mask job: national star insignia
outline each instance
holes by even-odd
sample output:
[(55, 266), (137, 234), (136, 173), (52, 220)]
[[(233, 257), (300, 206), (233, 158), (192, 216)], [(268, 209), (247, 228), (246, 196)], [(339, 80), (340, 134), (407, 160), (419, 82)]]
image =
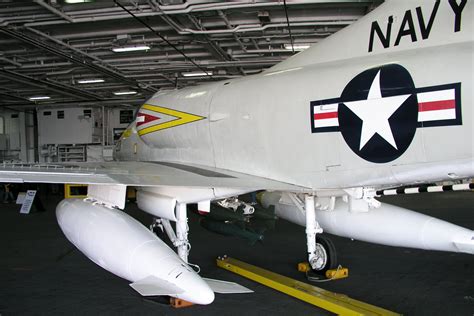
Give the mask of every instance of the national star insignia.
[(380, 70), (375, 77), (372, 83), (366, 100), (343, 102), (349, 109), (363, 121), (362, 126), (359, 149), (360, 150), (366, 145), (375, 134), (379, 135), (392, 146), (398, 150), (389, 121), (389, 119), (398, 108), (409, 98), (411, 94), (393, 96), (389, 97), (382, 97), (380, 86)]

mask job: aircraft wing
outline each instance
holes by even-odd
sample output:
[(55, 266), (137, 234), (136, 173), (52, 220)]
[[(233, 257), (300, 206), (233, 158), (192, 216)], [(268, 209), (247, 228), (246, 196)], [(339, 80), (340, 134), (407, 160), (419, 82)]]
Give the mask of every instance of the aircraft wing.
[(206, 167), (190, 164), (167, 162), (152, 162), (123, 161), (119, 162), (105, 162), (50, 164), (0, 164), (0, 182), (13, 183), (21, 183), (25, 182), (36, 183), (60, 183), (109, 185), (120, 184), (130, 186), (174, 186), (197, 187), (219, 187), (240, 189), (249, 191), (261, 189), (302, 192), (309, 188), (303, 187), (263, 178), (210, 167)]

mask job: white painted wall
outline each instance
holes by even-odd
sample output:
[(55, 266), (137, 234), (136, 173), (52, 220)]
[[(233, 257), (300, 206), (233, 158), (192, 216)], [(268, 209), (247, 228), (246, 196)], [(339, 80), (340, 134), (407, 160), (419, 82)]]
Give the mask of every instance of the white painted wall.
[(34, 116), (33, 112), (19, 112), (2, 109), (0, 112), (0, 161), (9, 161), (11, 160), (27, 162), (35, 162), (35, 153)]
[[(88, 108), (59, 108), (57, 109), (42, 109), (38, 110), (38, 136), (40, 145), (49, 144), (82, 144), (101, 143), (102, 123), (100, 110)], [(86, 116), (84, 111), (91, 110), (91, 116)], [(64, 117), (60, 118), (60, 112), (64, 113)]]

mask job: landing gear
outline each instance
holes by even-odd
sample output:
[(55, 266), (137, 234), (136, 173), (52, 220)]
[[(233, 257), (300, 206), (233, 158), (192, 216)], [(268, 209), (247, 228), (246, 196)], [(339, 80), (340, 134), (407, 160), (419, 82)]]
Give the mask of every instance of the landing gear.
[(188, 263), (188, 257), (191, 246), (188, 240), (188, 234), (189, 230), (188, 221), (185, 203), (178, 203), (176, 206), (176, 233), (171, 224), (170, 220), (162, 218), (155, 218), (153, 222), (150, 226), (150, 230), (159, 236), (163, 234), (163, 230), (164, 231), (173, 245), (177, 250), (178, 255), (184, 262)]
[(187, 214), (187, 205), (184, 203), (178, 203), (176, 207), (176, 215), (177, 219), (176, 224), (176, 243), (174, 243), (178, 251), (178, 255), (184, 262), (188, 263), (188, 257), (190, 249), (190, 244), (188, 240), (188, 234), (189, 230)]
[[(337, 259), (335, 247), (331, 241), (327, 238), (323, 237), (320, 235), (323, 231), (316, 219), (315, 204), (314, 195), (305, 194), (306, 227), (308, 261), (312, 271), (324, 274), (327, 270), (332, 269), (337, 267)], [(315, 237), (319, 234), (317, 238)]]

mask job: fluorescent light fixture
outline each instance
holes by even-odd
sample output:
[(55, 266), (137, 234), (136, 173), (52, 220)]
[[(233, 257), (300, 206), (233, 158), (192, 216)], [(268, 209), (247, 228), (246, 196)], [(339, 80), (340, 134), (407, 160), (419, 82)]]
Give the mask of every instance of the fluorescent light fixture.
[(50, 99), (50, 97), (48, 96), (33, 96), (35, 97), (30, 97), (29, 99), (30, 101), (45, 100)]
[(134, 46), (118, 47), (112, 48), (112, 51), (117, 52), (127, 52), (136, 51), (149, 50), (150, 48), (150, 46), (146, 45), (136, 45), (138, 46)]
[(93, 0), (65, 0), (65, 3), (72, 4), (82, 3), (93, 2)]
[(133, 95), (138, 93), (135, 91), (117, 91), (119, 92), (114, 92), (114, 95)]
[(105, 81), (104, 79), (79, 79), (77, 82), (81, 84), (100, 83), (101, 83)]
[(310, 47), (310, 45), (308, 44), (292, 44), (294, 45), (288, 44), (284, 44), (284, 48), (288, 50), (292, 50), (294, 49), (296, 51), (301, 51), (306, 49)]
[(212, 76), (212, 71), (207, 71), (209, 72), (191, 72), (183, 73), (181, 74), (185, 77), (193, 77), (204, 76), (208, 76), (206, 75)]

